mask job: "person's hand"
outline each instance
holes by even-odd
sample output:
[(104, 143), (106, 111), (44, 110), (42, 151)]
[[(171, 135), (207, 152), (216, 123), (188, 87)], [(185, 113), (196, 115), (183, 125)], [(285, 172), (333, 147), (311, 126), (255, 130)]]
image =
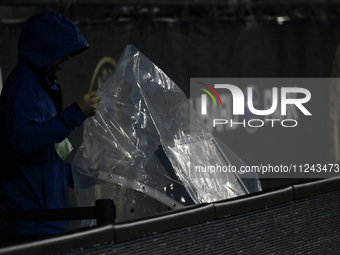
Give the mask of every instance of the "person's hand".
[(102, 99), (102, 97), (100, 96), (96, 96), (97, 92), (97, 91), (95, 91), (88, 94), (86, 94), (81, 98), (77, 101), (77, 103), (80, 108), (83, 112), (86, 117), (87, 118), (95, 115), (99, 107), (100, 102)]

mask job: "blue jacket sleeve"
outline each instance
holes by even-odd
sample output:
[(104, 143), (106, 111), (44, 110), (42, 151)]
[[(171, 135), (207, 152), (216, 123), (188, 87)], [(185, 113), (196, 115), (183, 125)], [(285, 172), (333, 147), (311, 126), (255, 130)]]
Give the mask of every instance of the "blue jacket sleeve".
[(15, 151), (22, 155), (27, 155), (33, 153), (42, 148), (60, 142), (69, 136), (76, 127), (79, 127), (86, 118), (79, 106), (73, 104), (53, 117), (52, 113), (46, 108), (40, 94), (33, 89), (35, 88), (29, 88), (18, 90), (15, 97), (8, 106), (5, 113), (6, 133), (9, 138), (9, 141)]

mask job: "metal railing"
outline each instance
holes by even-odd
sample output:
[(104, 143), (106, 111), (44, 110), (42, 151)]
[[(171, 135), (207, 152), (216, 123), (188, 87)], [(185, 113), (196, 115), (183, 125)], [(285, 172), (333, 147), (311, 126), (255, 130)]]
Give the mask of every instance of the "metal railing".
[(75, 220), (96, 219), (97, 225), (114, 224), (116, 216), (115, 211), (115, 207), (114, 203), (112, 199), (103, 199), (98, 201), (97, 199), (94, 207), (83, 207), (71, 208), (49, 209), (22, 210), (8, 210), (0, 209), (0, 224), (4, 224), (12, 222), (26, 222), (49, 221), (64, 221)]

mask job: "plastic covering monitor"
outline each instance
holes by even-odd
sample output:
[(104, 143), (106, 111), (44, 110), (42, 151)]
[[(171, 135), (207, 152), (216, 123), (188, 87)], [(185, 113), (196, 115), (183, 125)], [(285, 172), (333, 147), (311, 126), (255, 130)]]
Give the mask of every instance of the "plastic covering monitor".
[(96, 115), (86, 120), (84, 128), (84, 140), (77, 152), (73, 162), (73, 171), (76, 194), (79, 206), (92, 206), (96, 199), (113, 198), (116, 207), (117, 222), (142, 217), (192, 204), (207, 203), (243, 195), (260, 189), (257, 176), (248, 176), (244, 183), (238, 174), (221, 171), (209, 172), (209, 166), (240, 166), (244, 164), (227, 146), (215, 139), (205, 126), (191, 106), (185, 95), (175, 83), (153, 63), (133, 46), (128, 45), (122, 55), (116, 69), (103, 83), (99, 91), (103, 99)]

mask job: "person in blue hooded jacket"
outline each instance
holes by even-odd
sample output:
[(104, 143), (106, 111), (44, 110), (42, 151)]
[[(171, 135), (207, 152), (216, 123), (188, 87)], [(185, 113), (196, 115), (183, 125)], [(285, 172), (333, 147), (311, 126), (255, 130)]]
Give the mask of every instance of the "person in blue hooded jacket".
[[(61, 69), (64, 62), (87, 49), (89, 45), (74, 23), (61, 14), (49, 12), (38, 14), (28, 19), (23, 26), (18, 43), (19, 57), (19, 62), (5, 81), (0, 100), (0, 208), (9, 209), (36, 209), (65, 208), (69, 206), (68, 197), (68, 186), (73, 183), (70, 166), (65, 159), (70, 151), (71, 146), (67, 138), (75, 128), (80, 126), (86, 118), (94, 115), (99, 107), (101, 97), (95, 93), (87, 94), (67, 108), (63, 109), (60, 85), (56, 81), (56, 74)], [(7, 236), (44, 235), (60, 233), (66, 231), (67, 221), (49, 222), (26, 222), (12, 223), (0, 226), (1, 237)]]

